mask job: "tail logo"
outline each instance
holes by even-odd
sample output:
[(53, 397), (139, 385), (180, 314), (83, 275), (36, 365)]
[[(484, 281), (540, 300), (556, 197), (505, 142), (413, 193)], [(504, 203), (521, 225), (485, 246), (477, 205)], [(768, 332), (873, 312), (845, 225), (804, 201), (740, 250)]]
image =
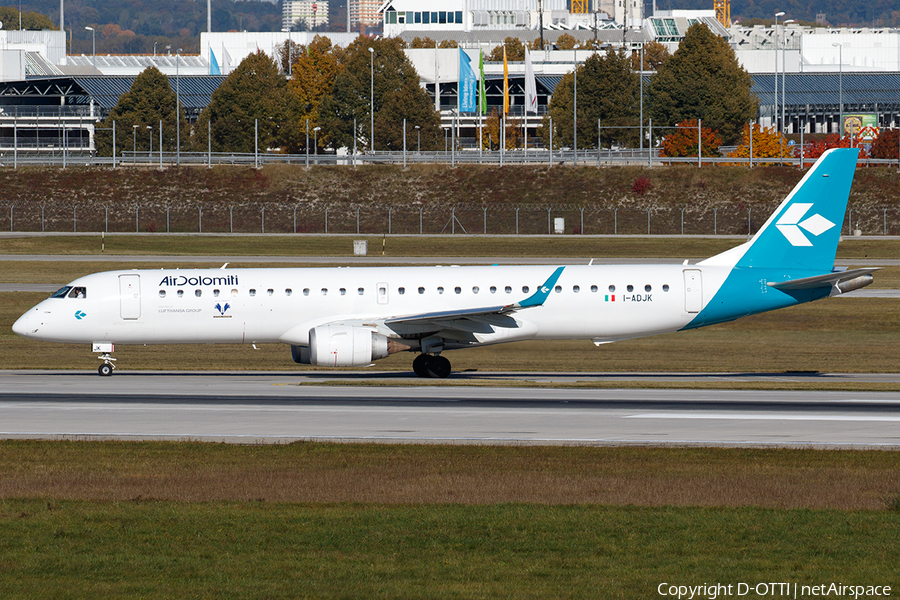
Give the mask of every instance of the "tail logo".
[(793, 246), (812, 246), (813, 244), (801, 229), (817, 237), (836, 225), (818, 213), (801, 221), (813, 204), (809, 203), (795, 203), (790, 206), (776, 223), (778, 229)]

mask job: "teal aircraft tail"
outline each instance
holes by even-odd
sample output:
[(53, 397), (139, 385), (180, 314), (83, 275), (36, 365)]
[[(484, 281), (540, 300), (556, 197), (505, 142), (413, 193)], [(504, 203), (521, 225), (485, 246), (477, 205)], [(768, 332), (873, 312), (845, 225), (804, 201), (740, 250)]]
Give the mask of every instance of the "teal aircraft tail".
[(822, 155), (753, 238), (746, 252), (737, 263), (737, 267), (773, 267), (792, 270), (827, 271), (832, 270), (859, 153), (859, 149), (831, 149)]

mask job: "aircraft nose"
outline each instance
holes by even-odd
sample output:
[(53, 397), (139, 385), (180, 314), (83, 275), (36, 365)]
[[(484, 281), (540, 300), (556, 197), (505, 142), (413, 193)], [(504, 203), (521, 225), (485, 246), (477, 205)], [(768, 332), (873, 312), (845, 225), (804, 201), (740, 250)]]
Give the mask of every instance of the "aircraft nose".
[(28, 327), (29, 313), (25, 313), (13, 324), (12, 328), (13, 332), (19, 335), (27, 337), (29, 332)]

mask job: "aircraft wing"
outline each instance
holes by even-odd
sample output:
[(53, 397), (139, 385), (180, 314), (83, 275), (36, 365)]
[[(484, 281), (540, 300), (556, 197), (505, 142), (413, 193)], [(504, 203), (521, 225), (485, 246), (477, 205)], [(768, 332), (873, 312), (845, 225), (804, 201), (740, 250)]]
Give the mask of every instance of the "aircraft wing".
[[(873, 281), (871, 274), (880, 268), (861, 268), (847, 270), (837, 270), (828, 274), (780, 282), (768, 282), (767, 285), (776, 289), (785, 291), (811, 289), (827, 287), (832, 287), (832, 295), (836, 295), (863, 287)], [(847, 284), (856, 279), (852, 285)]]
[(495, 306), (411, 314), (394, 316), (384, 320), (385, 325), (392, 328), (413, 326), (418, 328), (432, 326), (442, 329), (461, 329), (465, 331), (471, 331), (470, 327), (465, 326), (462, 321), (490, 324), (500, 326), (511, 326), (515, 322), (508, 315), (520, 310), (543, 305), (556, 283), (565, 267), (558, 267), (534, 294), (523, 300), (515, 303)]

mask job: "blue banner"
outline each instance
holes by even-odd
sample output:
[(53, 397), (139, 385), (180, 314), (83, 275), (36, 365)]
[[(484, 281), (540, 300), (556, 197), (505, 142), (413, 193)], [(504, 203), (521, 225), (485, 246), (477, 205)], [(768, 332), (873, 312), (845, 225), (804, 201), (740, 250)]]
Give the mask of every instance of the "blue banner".
[(459, 50), (459, 109), (460, 113), (474, 113), (477, 109), (476, 95), (477, 87), (477, 82), (475, 74), (471, 66), (469, 57), (461, 47)]

